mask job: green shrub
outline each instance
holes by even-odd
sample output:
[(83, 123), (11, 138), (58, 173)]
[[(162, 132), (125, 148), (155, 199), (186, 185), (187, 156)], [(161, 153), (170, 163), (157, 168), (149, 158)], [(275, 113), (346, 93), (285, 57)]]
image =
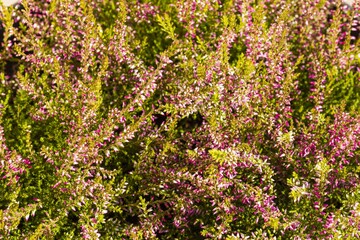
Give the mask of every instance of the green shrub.
[(4, 31), (0, 55), (0, 117), (0, 235), (2, 239), (215, 239), (359, 239), (360, 215), (359, 161), (360, 133), (359, 41), (351, 39), (351, 27), (358, 15), (359, 3), (351, 11), (343, 10), (337, 0), (337, 10), (331, 11), (332, 1), (292, 1), (278, 0), (256, 1), (225, 0), (141, 1), (110, 0), (38, 1), (22, 1), (22, 7), (2, 7), (0, 17)]

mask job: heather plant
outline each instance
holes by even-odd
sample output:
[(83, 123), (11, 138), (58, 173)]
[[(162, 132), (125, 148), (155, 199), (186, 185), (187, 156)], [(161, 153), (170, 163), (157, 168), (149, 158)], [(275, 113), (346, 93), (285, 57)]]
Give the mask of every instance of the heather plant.
[(353, 37), (359, 14), (359, 2), (354, 2), (351, 11), (342, 6), (340, 1), (231, 0), (134, 1), (116, 0), (22, 1), (22, 7), (1, 7), (0, 18), (4, 30), (0, 59), (1, 75), (0, 164), (0, 235), (2, 239), (244, 239), (359, 239), (360, 221), (359, 155), (360, 131), (359, 41)]

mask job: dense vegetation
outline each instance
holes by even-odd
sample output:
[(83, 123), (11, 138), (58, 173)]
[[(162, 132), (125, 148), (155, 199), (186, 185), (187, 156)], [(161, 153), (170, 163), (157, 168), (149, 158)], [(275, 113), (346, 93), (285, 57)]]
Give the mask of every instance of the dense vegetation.
[(359, 1), (351, 12), (341, 6), (341, 1), (311, 0), (88, 0), (34, 1), (22, 1), (22, 7), (1, 7), (0, 16), (4, 30), (0, 57), (0, 239), (274, 239), (360, 239), (360, 49), (352, 28), (359, 13)]

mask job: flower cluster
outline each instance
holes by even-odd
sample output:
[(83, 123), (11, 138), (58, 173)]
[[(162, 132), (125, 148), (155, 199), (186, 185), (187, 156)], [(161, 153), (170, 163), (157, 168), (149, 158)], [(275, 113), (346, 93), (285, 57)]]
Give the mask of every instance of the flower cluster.
[(48, 1), (24, 0), (16, 7), (2, 7), (0, 12), (3, 34), (0, 53), (0, 191), (0, 238), (33, 239), (44, 237), (48, 239), (126, 239), (274, 239), (359, 239), (360, 219), (360, 158), (360, 93), (359, 50), (356, 29), (360, 2), (354, 1), (352, 8), (341, 7), (341, 1), (285, 0), (188, 0), (180, 1), (98, 0), (94, 1), (78, 0)]

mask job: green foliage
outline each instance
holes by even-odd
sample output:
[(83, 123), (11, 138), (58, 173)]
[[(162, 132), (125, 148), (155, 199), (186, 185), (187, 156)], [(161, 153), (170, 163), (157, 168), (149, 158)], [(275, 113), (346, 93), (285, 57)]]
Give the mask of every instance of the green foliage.
[(358, 238), (360, 192), (359, 183), (360, 110), (359, 61), (358, 43), (350, 39), (350, 22), (354, 20), (352, 12), (339, 9), (330, 14), (328, 0), (315, 4), (307, 0), (297, 2), (281, 0), (268, 1), (206, 0), (89, 1), (83, 0), (46, 1), (24, 0), (21, 7), (2, 8), (0, 15), (4, 32), (4, 41), (0, 49), (0, 239), (15, 239), (276, 239), (353, 239)]

